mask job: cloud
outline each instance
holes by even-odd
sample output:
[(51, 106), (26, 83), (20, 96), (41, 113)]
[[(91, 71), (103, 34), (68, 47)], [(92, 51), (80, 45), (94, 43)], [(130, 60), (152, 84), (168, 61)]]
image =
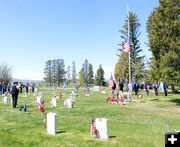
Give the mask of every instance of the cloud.
[(43, 80), (44, 74), (43, 73), (31, 72), (14, 72), (13, 74), (13, 78), (21, 79), (32, 80)]

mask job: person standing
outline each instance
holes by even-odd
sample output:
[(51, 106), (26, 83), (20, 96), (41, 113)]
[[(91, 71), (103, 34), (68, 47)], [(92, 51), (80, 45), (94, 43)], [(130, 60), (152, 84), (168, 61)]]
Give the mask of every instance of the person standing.
[(19, 91), (18, 87), (17, 89), (18, 85), (18, 82), (14, 82), (12, 88), (11, 95), (12, 93), (13, 104), (13, 108), (16, 108), (17, 102)]
[(26, 94), (28, 94), (29, 83), (27, 83), (26, 86)]
[(165, 83), (164, 82), (163, 87), (165, 96), (167, 96), (167, 87)]
[(11, 84), (9, 83), (7, 87), (8, 89), (8, 93), (10, 93), (11, 88)]
[(35, 84), (33, 82), (32, 85), (32, 93), (34, 93)]
[(23, 84), (22, 86), (22, 84), (24, 83), (20, 82), (20, 93), (22, 93)]
[(158, 84), (154, 84), (153, 89), (154, 87), (155, 95), (158, 96)]
[(135, 94), (136, 96), (138, 93), (139, 88), (139, 84), (137, 82), (134, 84)]
[(124, 86), (123, 82), (120, 82), (120, 91), (123, 92), (123, 88)]
[(146, 84), (145, 82), (145, 85), (146, 95), (149, 96), (149, 86), (150, 88), (149, 84)]

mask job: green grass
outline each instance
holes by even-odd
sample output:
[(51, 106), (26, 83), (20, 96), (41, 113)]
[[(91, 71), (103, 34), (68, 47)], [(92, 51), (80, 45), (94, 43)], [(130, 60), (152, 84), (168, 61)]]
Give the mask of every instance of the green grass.
[[(110, 91), (106, 89), (107, 93), (103, 94), (96, 92), (88, 97), (83, 94), (82, 89), (78, 94), (80, 95), (76, 98), (75, 107), (72, 109), (68, 109), (63, 105), (64, 99), (69, 98), (72, 89), (60, 91), (65, 94), (62, 99), (57, 99), (57, 108), (52, 108), (50, 104), (50, 99), (54, 96), (50, 90), (41, 88), (40, 91), (46, 92), (44, 97), (45, 101), (44, 108), (46, 112), (55, 112), (57, 115), (57, 135), (51, 135), (47, 134), (47, 130), (43, 128), (43, 117), (38, 107), (33, 104), (36, 97), (30, 94), (28, 98), (21, 97), (25, 94), (20, 94), (18, 100), (18, 106), (23, 105), (26, 100), (28, 112), (19, 111), (19, 108), (13, 109), (10, 104), (10, 97), (8, 97), (8, 104), (3, 104), (0, 97), (0, 145), (4, 147), (7, 146), (15, 147), (20, 146), (50, 146), (48, 147), (57, 146), (78, 146), (83, 147), (87, 146), (92, 147), (97, 146), (134, 147), (165, 147), (165, 134), (168, 130), (168, 120), (170, 123), (172, 130), (180, 130), (180, 95), (170, 93), (166, 98), (161, 92), (159, 96), (154, 96), (153, 92), (150, 92), (150, 96), (145, 96), (144, 90), (140, 92), (144, 94), (142, 100), (138, 100), (134, 94), (133, 97), (138, 102), (130, 103), (125, 105), (107, 104), (106, 99), (110, 95)], [(108, 140), (100, 140), (89, 134), (90, 130), (92, 115), (96, 118), (106, 117), (108, 120), (109, 133), (110, 137)]]

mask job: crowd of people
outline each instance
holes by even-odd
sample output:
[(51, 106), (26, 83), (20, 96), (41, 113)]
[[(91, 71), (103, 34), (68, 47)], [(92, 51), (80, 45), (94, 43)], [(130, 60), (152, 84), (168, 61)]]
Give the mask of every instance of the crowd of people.
[[(1, 95), (6, 94), (6, 95), (8, 94), (12, 95), (12, 102), (13, 100), (12, 107), (15, 108), (16, 108), (18, 98), (18, 94), (23, 92), (23, 88), (25, 88), (25, 93), (28, 94), (29, 89), (32, 89), (32, 93), (34, 93), (35, 89), (35, 83), (32, 83), (31, 87), (30, 84), (27, 82), (25, 86), (22, 82), (16, 82), (5, 84), (4, 82), (0, 82), (0, 94), (3, 94)], [(37, 87), (37, 92), (38, 90), (38, 85)]]
[[(149, 90), (152, 89), (153, 89), (156, 96), (158, 96), (158, 89), (162, 89), (159, 87), (161, 86), (160, 83), (154, 83), (152, 84), (144, 82), (143, 84), (139, 84), (136, 80), (135, 84), (133, 80), (132, 83), (132, 89), (135, 93), (135, 95), (138, 95), (139, 91), (139, 89), (144, 89), (146, 91), (146, 95), (149, 96)], [(114, 94), (116, 89), (120, 90), (120, 92), (123, 92), (124, 84), (124, 80), (123, 82), (120, 78), (120, 76), (118, 76), (118, 80), (117, 81), (118, 87), (116, 86), (116, 82), (113, 80), (114, 83), (112, 87), (111, 86), (112, 90), (112, 95)], [(164, 91), (164, 95), (167, 96), (167, 93), (168, 85), (164, 83), (163, 85), (162, 83), (162, 88)], [(125, 86), (128, 87), (128, 86), (129, 85)], [(126, 90), (128, 90), (127, 87)]]

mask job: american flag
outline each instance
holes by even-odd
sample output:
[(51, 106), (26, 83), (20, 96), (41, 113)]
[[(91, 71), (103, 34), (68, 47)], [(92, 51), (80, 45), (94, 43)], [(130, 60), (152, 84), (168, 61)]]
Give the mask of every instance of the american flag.
[(129, 52), (130, 50), (130, 44), (126, 41), (127, 42), (122, 42), (122, 47), (124, 52)]
[(110, 79), (109, 83), (109, 87), (112, 88), (114, 85), (114, 81), (112, 75), (112, 73)]
[(94, 118), (95, 117), (92, 117), (92, 121), (91, 126), (90, 134), (93, 135), (95, 127)]

